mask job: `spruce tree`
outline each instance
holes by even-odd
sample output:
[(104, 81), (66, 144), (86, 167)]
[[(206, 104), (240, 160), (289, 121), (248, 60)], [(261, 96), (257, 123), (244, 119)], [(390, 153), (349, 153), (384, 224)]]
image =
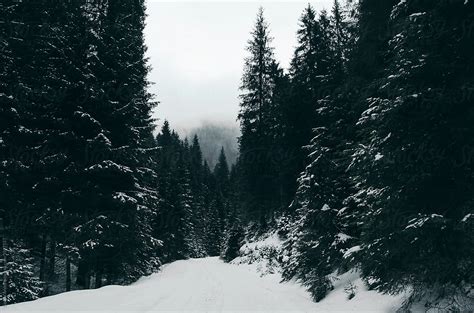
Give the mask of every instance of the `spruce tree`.
[[(67, 58), (64, 54), (66, 47), (60, 45), (65, 38), (64, 27), (69, 24), (63, 13), (64, 5), (58, 2), (38, 2), (34, 4), (19, 2), (9, 7), (11, 32), (8, 44), (14, 56), (13, 62), (15, 69), (12, 73), (16, 80), (9, 80), (9, 87), (16, 92), (16, 111), (21, 118), (17, 119), (20, 126), (16, 132), (14, 144), (11, 145), (10, 152), (16, 155), (17, 163), (10, 165), (11, 186), (15, 186), (24, 195), (17, 194), (17, 201), (24, 201), (15, 215), (17, 221), (24, 217), (29, 216), (18, 225), (11, 219), (11, 227), (17, 232), (22, 232), (22, 236), (35, 248), (39, 250), (40, 258), (40, 280), (48, 280), (54, 271), (54, 241), (58, 232), (57, 222), (61, 217), (61, 209), (56, 197), (61, 188), (60, 175), (66, 164), (67, 155), (61, 146), (68, 126), (63, 111), (63, 92), (65, 85), (63, 63)], [(46, 244), (50, 247), (49, 266), (46, 261)]]
[(243, 227), (244, 223), (243, 214), (239, 194), (240, 190), (239, 186), (240, 172), (238, 169), (239, 164), (234, 164), (231, 168), (229, 176), (229, 180), (230, 192), (227, 198), (228, 200), (228, 211), (226, 219), (225, 230), (223, 234), (223, 245), (221, 255), (224, 261), (228, 262), (230, 261), (239, 255), (239, 250), (244, 237)]
[(197, 218), (195, 213), (193, 210), (193, 194), (191, 188), (191, 180), (189, 166), (186, 166), (186, 159), (181, 158), (178, 164), (177, 170), (179, 191), (178, 198), (178, 209), (181, 213), (180, 225), (175, 236), (182, 237), (181, 247), (178, 248), (182, 250), (181, 254), (185, 257), (199, 257), (203, 255), (202, 247), (197, 239), (197, 233), (196, 224)]
[(283, 180), (289, 184), (287, 188), (290, 197), (293, 197), (297, 187), (296, 182), (298, 176), (305, 167), (307, 152), (304, 147), (309, 145), (313, 134), (313, 128), (317, 126), (316, 122), (317, 114), (317, 101), (324, 97), (329, 91), (327, 77), (328, 69), (332, 54), (328, 40), (329, 34), (325, 32), (328, 27), (328, 19), (323, 14), (319, 19), (314, 9), (309, 5), (305, 9), (300, 19), (300, 27), (297, 32), (297, 45), (291, 63), (290, 73), (291, 79), (291, 91), (288, 99), (284, 104), (284, 108), (281, 120), (283, 131), (282, 145), (290, 157), (283, 163), (280, 172), (284, 173)]
[(21, 242), (11, 241), (6, 248), (4, 246), (6, 259), (4, 272), (0, 272), (0, 275), (5, 275), (7, 280), (6, 300), (7, 304), (11, 304), (21, 302), (34, 300), (39, 298), (43, 290), (42, 282), (38, 278), (35, 273), (34, 260), (29, 249), (25, 248)]
[(264, 228), (272, 210), (277, 204), (274, 197), (275, 189), (275, 175), (272, 152), (272, 146), (274, 142), (274, 134), (272, 130), (274, 125), (274, 109), (272, 100), (275, 89), (275, 69), (276, 65), (271, 44), (272, 39), (269, 33), (269, 27), (263, 16), (263, 9), (260, 7), (251, 39), (248, 43), (247, 49), (250, 55), (246, 58), (241, 88), (242, 92), (239, 119), (241, 124), (240, 155), (239, 159), (242, 178), (242, 201), (249, 217), (253, 220), (258, 222)]
[(222, 196), (226, 197), (230, 191), (229, 188), (229, 167), (228, 165), (227, 160), (224, 149), (222, 146), (220, 153), (217, 164), (216, 165), (213, 172), (216, 179), (217, 188), (222, 195)]
[(231, 215), (231, 200), (232, 187), (230, 181), (230, 172), (223, 146), (219, 156), (218, 162), (215, 167), (213, 174), (215, 178), (216, 187), (215, 188), (215, 205), (217, 209), (217, 216), (219, 228), (218, 230), (219, 254), (224, 247), (225, 243), (226, 231), (231, 227), (230, 223)]
[[(353, 187), (346, 170), (350, 163), (350, 156), (347, 152), (353, 140), (351, 134), (355, 120), (351, 107), (344, 94), (345, 77), (340, 75), (345, 63), (342, 53), (336, 53), (331, 37), (333, 30), (330, 23), (335, 17), (328, 17), (324, 10), (316, 19), (310, 6), (303, 15), (302, 29), (298, 32), (308, 37), (312, 26), (316, 29), (314, 41), (315, 46), (311, 47), (311, 41), (302, 41), (295, 53), (298, 57), (298, 51), (313, 51), (299, 56), (294, 62), (305, 65), (294, 71), (294, 84), (300, 90), (311, 96), (314, 108), (313, 119), (314, 126), (313, 137), (307, 146), (308, 154), (308, 163), (298, 180), (298, 188), (291, 208), (297, 212), (288, 235), (286, 250), (288, 255), (284, 273), (285, 278), (298, 277), (304, 281), (316, 301), (323, 299), (332, 286), (331, 280), (328, 276), (336, 270), (344, 271), (346, 268), (342, 257), (344, 252), (354, 244), (354, 232), (349, 216), (354, 210), (354, 203), (346, 200), (350, 195)], [(310, 77), (311, 70), (317, 73), (312, 85)], [(333, 71), (333, 64), (341, 65), (341, 71)]]
[[(88, 288), (90, 275), (95, 275), (96, 287), (101, 286), (103, 274), (107, 276), (109, 282), (130, 281), (154, 269), (156, 265), (155, 250), (159, 242), (151, 236), (150, 220), (156, 212), (157, 193), (151, 188), (156, 180), (151, 157), (154, 147), (151, 133), (153, 128), (150, 113), (154, 104), (146, 90), (148, 69), (144, 57), (143, 31), (145, 14), (143, 2), (120, 2), (80, 1), (65, 2), (49, 1), (27, 2), (7, 2), (0, 5), (2, 14), (1, 35), (2, 63), (6, 67), (0, 73), (0, 95), (2, 99), (0, 135), (0, 153), (2, 161), (0, 190), (6, 213), (11, 238), (24, 238), (25, 248), (38, 257), (40, 280), (49, 281), (54, 278), (57, 254), (66, 255), (66, 289), (70, 289), (70, 262), (78, 262), (80, 283)], [(29, 258), (19, 258), (27, 263)]]
[(333, 69), (338, 74), (334, 74), (337, 78), (341, 78), (339, 75), (347, 74), (347, 60), (349, 56), (350, 44), (354, 42), (352, 34), (354, 30), (353, 23), (349, 19), (347, 9), (343, 8), (338, 0), (335, 0), (331, 12), (330, 21), (332, 46), (336, 56), (334, 60), (336, 62), (332, 65)]
[[(390, 39), (386, 53), (389, 57), (381, 77), (373, 82), (377, 89), (366, 98), (366, 109), (358, 121), (365, 140), (356, 152), (360, 178), (357, 182), (363, 187), (358, 196), (362, 208), (360, 218), (363, 225), (361, 253), (363, 274), (377, 290), (388, 292), (400, 291), (408, 285), (414, 286), (415, 296), (434, 289), (436, 293), (446, 296), (459, 296), (463, 285), (472, 280), (472, 227), (466, 227), (472, 214), (470, 209), (472, 184), (471, 163), (463, 161), (463, 149), (472, 145), (472, 99), (467, 91), (472, 84), (472, 72), (469, 67), (473, 64), (472, 34), (463, 32), (463, 21), (468, 20), (474, 9), (473, 3), (462, 1), (436, 2), (400, 2), (391, 10)], [(443, 25), (433, 36), (434, 25)], [(453, 97), (457, 94), (466, 97)]]
[(2, 105), (0, 107), (0, 196), (0, 205), (2, 209), (2, 220), (5, 225), (11, 224), (12, 220), (9, 216), (13, 217), (18, 211), (21, 200), (20, 188), (17, 187), (14, 181), (15, 176), (12, 170), (18, 162), (15, 158), (14, 142), (18, 139), (18, 132), (20, 129), (20, 121), (17, 107), (18, 101), (15, 96), (16, 82), (15, 61), (15, 57), (11, 42), (14, 35), (13, 24), (14, 26), (13, 14), (16, 8), (11, 1), (0, 3), (0, 62), (3, 66), (0, 70), (0, 101)]
[(181, 221), (181, 217), (177, 212), (179, 205), (179, 201), (185, 199), (178, 199), (179, 195), (179, 189), (177, 173), (179, 156), (180, 156), (180, 145), (179, 138), (170, 128), (169, 123), (165, 121), (161, 130), (156, 139), (156, 142), (159, 149), (157, 152), (157, 172), (159, 172), (158, 183), (158, 191), (160, 195), (160, 209), (153, 224), (153, 231), (154, 235), (163, 241), (163, 246), (161, 249), (164, 261), (172, 261), (183, 257), (182, 254), (176, 255), (178, 248), (175, 236)]
[[(294, 166), (302, 167), (304, 163), (303, 147), (309, 143), (312, 136), (312, 130), (316, 113), (314, 106), (317, 99), (317, 85), (320, 80), (318, 75), (322, 72), (318, 72), (317, 48), (320, 43), (321, 33), (320, 27), (316, 19), (316, 11), (309, 5), (304, 11), (300, 19), (300, 27), (297, 32), (297, 44), (291, 64), (290, 72), (292, 79), (292, 100), (286, 113), (288, 121), (288, 132), (287, 139), (289, 143), (297, 153), (296, 161)], [(299, 168), (295, 168), (296, 173)], [(297, 180), (295, 176), (292, 180)]]
[(160, 209), (153, 226), (156, 237), (163, 238), (163, 246), (161, 250), (164, 256), (164, 261), (171, 261), (193, 257), (202, 257), (206, 255), (205, 238), (207, 233), (204, 223), (206, 218), (203, 214), (202, 208), (207, 208), (204, 201), (206, 192), (202, 156), (199, 145), (199, 140), (196, 136), (191, 147), (186, 138), (183, 142), (176, 133), (172, 130), (166, 120), (158, 136), (156, 142), (158, 146), (158, 167), (159, 177), (158, 182), (160, 198)]
[[(157, 196), (148, 185), (149, 179), (141, 179), (145, 175), (154, 176), (148, 156), (152, 147), (150, 138), (152, 129), (150, 113), (154, 104), (146, 90), (148, 84), (146, 78), (148, 70), (144, 56), (145, 50), (143, 35), (145, 9), (142, 1), (129, 2), (123, 1), (108, 2), (106, 9), (97, 18), (99, 22), (94, 30), (100, 40), (93, 40), (93, 46), (91, 68), (94, 80), (90, 108), (90, 115), (101, 124), (97, 135), (88, 141), (88, 147), (93, 151), (97, 151), (93, 164), (86, 168), (87, 190), (83, 193), (88, 195), (88, 219), (77, 228), (81, 255), (85, 255), (84, 265), (87, 277), (92, 270), (96, 275), (96, 281), (100, 281), (102, 274), (106, 273), (110, 281), (130, 281), (153, 270), (156, 265), (155, 248), (159, 242), (151, 236), (150, 220), (156, 212), (155, 204)], [(94, 230), (102, 229), (108, 230), (98, 233)], [(96, 250), (96, 246), (104, 248)]]

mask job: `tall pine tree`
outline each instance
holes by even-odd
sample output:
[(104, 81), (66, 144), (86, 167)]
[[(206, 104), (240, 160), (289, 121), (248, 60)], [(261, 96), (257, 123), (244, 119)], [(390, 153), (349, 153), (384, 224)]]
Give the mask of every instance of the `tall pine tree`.
[(358, 198), (363, 209), (360, 218), (363, 224), (361, 255), (363, 275), (370, 279), (374, 288), (387, 292), (399, 291), (409, 285), (414, 287), (416, 295), (435, 289), (438, 294), (460, 296), (463, 284), (472, 280), (472, 227), (467, 226), (472, 215), (472, 163), (465, 158), (465, 149), (472, 146), (472, 95), (469, 91), (473, 77), (470, 69), (473, 64), (472, 33), (465, 31), (465, 23), (474, 10), (473, 4), (465, 1), (443, 1), (439, 2), (421, 1), (417, 2), (400, 2), (391, 10), (390, 39), (386, 54), (389, 58), (380, 78), (373, 82), (377, 89), (366, 98), (367, 109), (362, 113), (359, 123), (365, 140), (356, 153), (360, 174), (358, 182), (363, 187)]
[(271, 44), (272, 39), (269, 33), (269, 27), (263, 16), (263, 9), (260, 7), (251, 39), (248, 43), (247, 49), (250, 55), (246, 58), (241, 88), (241, 107), (239, 115), (241, 127), (239, 167), (241, 171), (241, 200), (246, 211), (251, 220), (259, 222), (260, 226), (265, 227), (273, 209), (281, 203), (273, 195), (278, 192), (274, 162), (276, 155), (271, 155), (274, 151), (275, 133), (273, 126), (276, 112), (274, 105), (273, 98), (275, 91), (275, 82), (278, 71)]

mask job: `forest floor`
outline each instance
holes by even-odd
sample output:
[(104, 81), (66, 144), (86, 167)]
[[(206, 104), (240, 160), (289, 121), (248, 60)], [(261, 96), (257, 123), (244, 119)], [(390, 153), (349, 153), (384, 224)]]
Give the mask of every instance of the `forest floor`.
[(184, 260), (165, 265), (160, 272), (144, 278), (129, 286), (108, 286), (93, 290), (80, 290), (44, 298), (34, 301), (1, 308), (0, 313), (25, 312), (98, 312), (106, 313), (135, 312), (139, 313), (152, 312), (393, 312), (400, 303), (402, 298), (385, 296), (372, 291), (360, 290), (352, 300), (348, 300), (343, 288), (350, 280), (357, 288), (358, 282), (357, 274), (350, 274), (335, 285), (336, 290), (320, 303), (314, 303), (305, 289), (296, 282), (280, 283), (282, 277), (278, 274), (261, 276), (252, 265), (225, 264), (219, 258), (209, 258)]

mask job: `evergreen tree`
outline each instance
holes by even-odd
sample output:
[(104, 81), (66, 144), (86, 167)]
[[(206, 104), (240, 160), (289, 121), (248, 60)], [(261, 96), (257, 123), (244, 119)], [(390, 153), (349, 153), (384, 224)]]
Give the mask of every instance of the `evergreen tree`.
[(212, 200), (212, 193), (211, 188), (213, 188), (213, 182), (211, 180), (211, 173), (206, 161), (204, 162), (198, 136), (195, 135), (190, 146), (190, 156), (191, 186), (194, 196), (193, 209), (193, 213), (195, 217), (195, 223), (197, 231), (195, 240), (200, 243), (205, 251), (208, 251), (208, 243), (207, 238), (209, 227), (209, 219), (207, 218)]
[(34, 300), (40, 297), (43, 288), (42, 284), (34, 272), (34, 261), (30, 251), (21, 244), (16, 242), (10, 242), (9, 246), (5, 247), (4, 246), (6, 259), (4, 272), (0, 272), (0, 275), (6, 275), (7, 283), (6, 298), (7, 304), (11, 304), (21, 302)]
[(216, 165), (214, 169), (214, 175), (216, 179), (217, 189), (218, 187), (219, 191), (222, 195), (222, 196), (226, 197), (230, 191), (229, 188), (230, 188), (229, 183), (229, 174), (230, 174), (226, 156), (225, 153), (224, 149), (222, 146), (220, 153), (217, 164)]
[(341, 80), (346, 73), (347, 75), (347, 62), (352, 44), (354, 41), (353, 31), (354, 33), (354, 23), (349, 20), (347, 9), (343, 8), (338, 0), (334, 0), (334, 2), (329, 19), (330, 21), (330, 35), (331, 43), (335, 56), (331, 65), (335, 80)]
[(267, 149), (267, 155), (269, 155), (269, 166), (268, 171), (270, 188), (273, 192), (272, 210), (274, 214), (279, 214), (282, 210), (286, 209), (293, 198), (295, 190), (295, 171), (301, 171), (298, 169), (297, 153), (298, 149), (295, 150), (291, 142), (288, 141), (290, 132), (292, 127), (288, 122), (288, 107), (291, 106), (291, 81), (290, 77), (277, 63), (273, 63), (272, 68), (272, 76), (274, 79), (274, 87), (271, 104), (270, 124), (266, 132), (271, 138), (271, 144)]
[[(309, 151), (308, 164), (298, 180), (298, 189), (292, 207), (296, 212), (296, 217), (290, 231), (286, 249), (289, 255), (284, 274), (286, 278), (298, 277), (302, 279), (308, 287), (316, 301), (320, 301), (332, 287), (329, 276), (334, 270), (343, 270), (342, 253), (350, 247), (353, 239), (345, 217), (354, 206), (344, 200), (350, 195), (351, 185), (346, 172), (350, 159), (346, 151), (350, 146), (351, 122), (351, 109), (340, 95), (343, 90), (337, 86), (344, 84), (342, 73), (332, 70), (332, 63), (345, 64), (341, 54), (333, 54), (334, 49), (331, 40), (331, 19), (323, 10), (317, 20), (309, 6), (302, 18), (302, 28), (299, 32), (301, 38), (308, 38), (311, 29), (316, 29), (313, 48), (309, 39), (302, 41), (295, 54), (298, 56), (298, 51), (313, 51), (299, 56), (294, 62), (305, 66), (295, 70), (294, 84), (311, 98), (315, 107), (313, 117), (314, 129), (313, 138), (307, 147)], [(311, 86), (310, 72), (315, 71), (315, 80)]]
[[(153, 224), (154, 235), (164, 241), (161, 253), (163, 254), (164, 261), (170, 261), (185, 257), (183, 254), (176, 254), (179, 249), (176, 235), (181, 224), (182, 218), (178, 212), (180, 206), (180, 202), (186, 199), (179, 199), (180, 194), (177, 174), (180, 151), (180, 143), (178, 135), (170, 130), (169, 122), (165, 121), (161, 130), (156, 139), (157, 144), (159, 148), (158, 153), (157, 171), (160, 173), (158, 181), (158, 191), (160, 195), (160, 209)], [(181, 166), (183, 172), (186, 169)]]
[(162, 249), (165, 261), (170, 261), (192, 257), (201, 257), (206, 255), (206, 231), (204, 223), (207, 216), (203, 216), (203, 209), (208, 207), (205, 203), (205, 173), (202, 161), (202, 155), (199, 145), (199, 140), (196, 136), (191, 147), (186, 138), (183, 142), (176, 133), (170, 129), (169, 123), (165, 121), (160, 134), (157, 137), (157, 144), (159, 148), (158, 157), (158, 166), (160, 174), (159, 183), (159, 192), (161, 200), (160, 211), (154, 223), (154, 230), (157, 236), (163, 239), (164, 243)]
[[(203, 164), (204, 164), (202, 152), (200, 146), (199, 139), (196, 134), (193, 138), (190, 148), (191, 167), (193, 172), (192, 173), (192, 186), (194, 193), (198, 195), (202, 199), (197, 199), (197, 201), (202, 201), (203, 185), (204, 173), (204, 169)], [(195, 204), (199, 206), (199, 202)]]
[[(108, 276), (108, 281), (130, 281), (154, 269), (156, 265), (155, 250), (159, 242), (151, 236), (150, 220), (155, 213), (156, 193), (150, 188), (156, 182), (156, 175), (151, 169), (153, 160), (150, 155), (154, 148), (150, 112), (154, 104), (148, 94), (146, 77), (148, 70), (144, 57), (145, 48), (143, 43), (144, 13), (143, 2), (123, 2), (79, 1), (67, 2), (46, 1), (32, 2), (5, 2), (0, 5), (2, 16), (1, 28), (2, 69), (0, 73), (0, 95), (2, 99), (0, 137), (2, 208), (6, 208), (6, 222), (11, 230), (8, 236), (25, 239), (24, 248), (18, 249), (18, 256), (24, 250), (38, 256), (40, 280), (51, 282), (55, 275), (55, 264), (58, 253), (66, 256), (66, 289), (70, 289), (70, 265), (78, 260), (80, 283), (88, 288), (90, 275), (95, 274), (96, 287), (101, 286), (103, 273)], [(17, 264), (26, 270), (31, 262), (29, 257), (18, 257)]]
[[(124, 1), (108, 2), (105, 10), (98, 10), (99, 15), (90, 17), (98, 20), (93, 31), (98, 37), (91, 39), (91, 69), (93, 81), (89, 107), (91, 116), (101, 124), (95, 136), (87, 141), (89, 150), (96, 152), (94, 161), (85, 168), (86, 181), (84, 194), (88, 196), (88, 217), (83, 224), (77, 227), (81, 255), (87, 255), (79, 265), (81, 273), (87, 276), (93, 271), (96, 275), (96, 282), (100, 282), (103, 273), (107, 274), (109, 281), (129, 281), (151, 271), (157, 265), (154, 254), (158, 241), (151, 236), (151, 229), (148, 222), (156, 212), (154, 205), (158, 197), (148, 185), (150, 179), (141, 179), (145, 176), (154, 177), (147, 154), (152, 147), (150, 138), (152, 129), (150, 113), (154, 104), (146, 90), (148, 84), (146, 78), (148, 70), (144, 56), (145, 50), (143, 35), (145, 11), (143, 1), (128, 2)], [(94, 234), (101, 229), (108, 230)], [(92, 245), (89, 238), (95, 238)], [(95, 249), (96, 245), (105, 249)], [(102, 5), (96, 2), (91, 5)]]
[[(22, 202), (17, 211), (10, 211), (16, 218), (8, 220), (13, 231), (20, 233), (40, 253), (40, 280), (49, 280), (54, 272), (54, 252), (49, 258), (48, 271), (46, 267), (46, 245), (48, 241), (53, 252), (58, 231), (57, 222), (61, 217), (61, 208), (55, 196), (61, 191), (60, 175), (66, 165), (67, 155), (61, 146), (66, 136), (68, 126), (63, 106), (63, 92), (66, 85), (64, 65), (67, 60), (68, 45), (61, 45), (65, 39), (66, 27), (71, 27), (73, 21), (68, 21), (65, 15), (65, 4), (57, 2), (38, 2), (33, 4), (22, 2), (9, 6), (9, 12), (11, 31), (7, 41), (14, 56), (13, 61), (14, 71), (10, 74), (16, 79), (7, 81), (10, 90), (15, 91), (15, 110), (17, 117), (12, 119), (20, 125), (14, 133), (15, 138), (10, 147), (10, 154), (16, 156), (17, 161), (9, 166), (11, 180), (10, 185), (17, 190), (16, 201)], [(22, 224), (16, 223), (22, 219)]]
[(317, 126), (317, 101), (328, 95), (333, 87), (333, 82), (328, 81), (329, 67), (335, 62), (331, 48), (329, 29), (329, 20), (324, 11), (320, 14), (319, 19), (313, 8), (309, 4), (300, 18), (300, 27), (297, 32), (297, 44), (291, 64), (290, 72), (291, 76), (291, 93), (288, 100), (283, 103), (284, 108), (280, 124), (283, 125), (283, 132), (282, 145), (289, 156), (282, 164), (279, 172), (284, 173), (282, 181), (286, 181), (287, 198), (291, 200), (297, 188), (296, 183), (297, 177), (305, 167), (307, 152), (305, 148), (310, 142), (313, 135), (313, 128)]
[(223, 257), (224, 261), (229, 262), (233, 260), (235, 258), (239, 256), (239, 250), (241, 247), (243, 243), (245, 235), (243, 229), (239, 226), (241, 225), (234, 225), (230, 230), (230, 232), (227, 239), (223, 253)]
[(263, 16), (263, 8), (258, 12), (255, 26), (247, 48), (250, 56), (246, 58), (244, 72), (242, 79), (241, 109), (239, 115), (241, 125), (240, 150), (240, 156), (239, 160), (242, 178), (242, 199), (245, 209), (252, 220), (259, 222), (264, 227), (272, 209), (280, 203), (275, 201), (274, 195), (276, 191), (275, 174), (272, 154), (275, 134), (273, 130), (274, 122), (274, 108), (272, 100), (275, 89), (275, 73), (276, 63), (271, 45), (272, 39), (269, 34), (268, 25)]
[(321, 36), (321, 31), (316, 19), (316, 11), (309, 5), (304, 11), (300, 19), (300, 27), (297, 32), (297, 46), (291, 64), (290, 72), (292, 77), (292, 100), (289, 105), (286, 113), (288, 128), (287, 140), (289, 145), (297, 152), (297, 156), (293, 165), (295, 167), (292, 180), (296, 182), (296, 176), (301, 169), (304, 163), (304, 157), (303, 147), (309, 143), (312, 136), (312, 130), (316, 113), (314, 108), (317, 97), (317, 88), (320, 80), (319, 75), (322, 71), (318, 71), (317, 49)]
[(193, 221), (191, 217), (192, 196), (190, 188), (190, 179), (188, 171), (183, 162), (182, 161), (177, 164), (176, 172), (173, 174), (177, 177), (176, 181), (177, 187), (175, 198), (176, 196), (176, 202), (173, 214), (173, 221), (178, 225), (175, 225), (176, 229), (174, 233), (175, 246), (177, 258), (186, 258), (190, 256), (191, 252), (191, 246), (194, 235), (194, 228)]
[(243, 226), (244, 222), (239, 193), (240, 189), (240, 185), (239, 178), (240, 172), (238, 169), (239, 163), (231, 166), (229, 177), (230, 192), (227, 198), (228, 202), (227, 214), (225, 226), (225, 230), (223, 234), (223, 245), (221, 255), (224, 261), (228, 262), (238, 256), (241, 243), (244, 238)]
[(12, 218), (17, 214), (20, 207), (21, 199), (20, 188), (15, 183), (15, 170), (19, 162), (15, 160), (16, 154), (14, 148), (14, 143), (19, 137), (18, 133), (20, 129), (20, 121), (17, 106), (19, 101), (15, 96), (16, 82), (15, 61), (15, 57), (11, 42), (14, 31), (13, 27), (14, 23), (13, 18), (13, 14), (16, 8), (11, 1), (0, 3), (0, 62), (3, 66), (0, 70), (0, 101), (2, 105), (0, 107), (0, 205), (2, 209), (2, 220), (7, 225), (11, 225), (13, 222)]
[[(473, 3), (461, 1), (437, 2), (422, 1), (418, 2), (400, 2), (391, 10), (390, 39), (386, 54), (389, 58), (381, 77), (373, 82), (377, 89), (366, 98), (367, 109), (361, 116), (359, 123), (362, 133), (367, 136), (356, 152), (361, 189), (357, 198), (361, 207), (360, 219), (363, 224), (361, 255), (363, 276), (371, 281), (372, 287), (385, 292), (396, 292), (409, 285), (415, 287), (415, 295), (434, 289), (445, 296), (460, 295), (459, 290), (465, 282), (472, 281), (472, 227), (466, 227), (471, 215), (472, 192), (471, 163), (463, 161), (463, 147), (472, 147), (472, 100), (470, 96), (454, 98), (455, 94), (467, 95), (473, 79), (470, 67), (473, 63), (472, 46), (467, 42), (472, 42), (472, 34), (463, 32), (463, 23), (474, 10)], [(436, 37), (431, 30), (437, 28)], [(443, 25), (439, 30), (435, 25)]]
[(230, 181), (230, 173), (224, 149), (222, 146), (217, 165), (216, 163), (213, 174), (214, 175), (216, 184), (214, 205), (216, 208), (213, 214), (218, 216), (214, 219), (218, 221), (218, 228), (217, 232), (219, 247), (215, 253), (219, 255), (224, 247), (225, 242), (226, 232), (230, 228), (231, 208), (231, 197), (232, 187)]

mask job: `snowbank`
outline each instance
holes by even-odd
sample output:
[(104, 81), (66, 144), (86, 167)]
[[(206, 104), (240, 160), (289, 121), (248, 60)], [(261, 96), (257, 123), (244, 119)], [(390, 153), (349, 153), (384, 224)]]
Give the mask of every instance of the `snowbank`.
[(241, 264), (252, 265), (256, 272), (262, 276), (281, 272), (280, 258), (283, 241), (279, 238), (278, 234), (275, 232), (254, 241), (245, 243), (240, 249), (240, 256), (232, 261), (230, 262), (233, 264)]
[[(335, 274), (331, 278), (334, 288), (323, 300), (318, 303), (314, 303), (314, 312), (395, 312), (401, 307), (403, 303), (410, 294), (406, 293), (395, 296), (381, 294), (373, 290), (369, 290), (361, 278), (358, 272), (352, 271), (339, 276)], [(282, 282), (281, 274), (282, 252), (284, 242), (275, 231), (259, 238), (255, 238), (250, 242), (245, 243), (240, 250), (241, 256), (233, 260), (231, 263), (247, 269), (248, 271), (255, 272), (267, 279), (272, 280), (275, 284), (280, 283), (289, 286), (307, 299), (311, 299), (310, 295), (299, 281)], [(351, 253), (356, 251), (358, 247), (354, 247), (351, 251)], [(424, 311), (414, 310), (413, 312), (426, 312)]]
[[(296, 282), (280, 283), (281, 275), (275, 273), (260, 277), (252, 265), (244, 265), (227, 264), (216, 258), (204, 258), (179, 261), (164, 266), (160, 272), (144, 278), (129, 286), (109, 286), (94, 290), (75, 291), (20, 304), (12, 305), (1, 309), (1, 313), (46, 312), (50, 313), (59, 312), (63, 313), (98, 312), (104, 313), (131, 312), (137, 313), (168, 312), (295, 312), (394, 312), (402, 298), (384, 296), (365, 289), (356, 273), (343, 275), (335, 284), (336, 288), (325, 300), (319, 303), (313, 303), (308, 292)], [(343, 288), (350, 283), (356, 287), (356, 296), (350, 301)]]

